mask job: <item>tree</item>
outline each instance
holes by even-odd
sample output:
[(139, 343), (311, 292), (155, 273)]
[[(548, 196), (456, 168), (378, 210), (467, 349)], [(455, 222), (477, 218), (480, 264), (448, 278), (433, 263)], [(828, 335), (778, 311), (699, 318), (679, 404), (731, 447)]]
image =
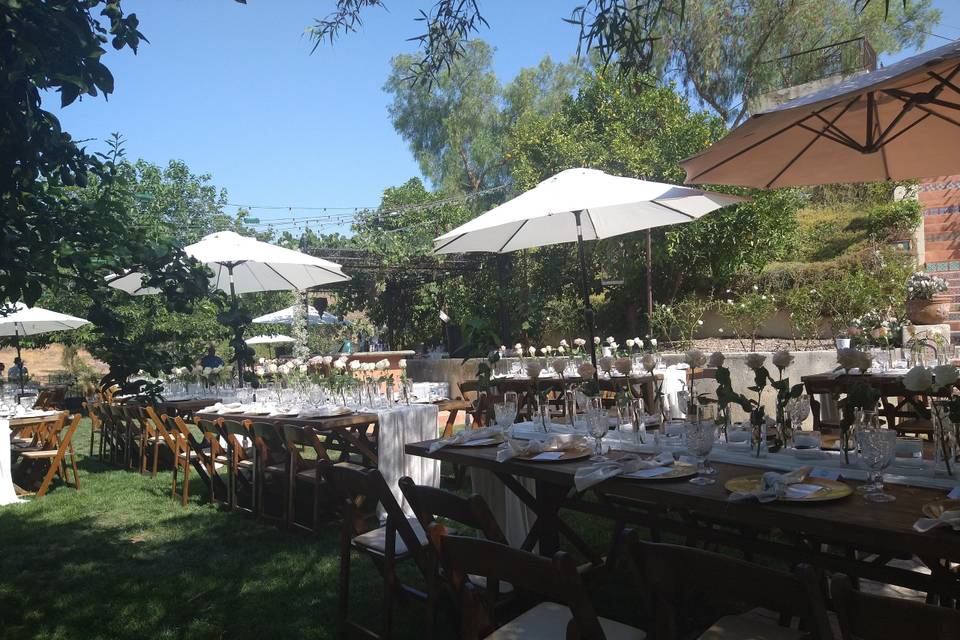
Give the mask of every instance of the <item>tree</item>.
[[(664, 55), (663, 35), (673, 26), (682, 27), (689, 19), (688, 15), (699, 3), (685, 0), (582, 0), (582, 4), (574, 5), (569, 17), (563, 20), (579, 28), (577, 52), (579, 57), (595, 56), (605, 67), (612, 63), (629, 75), (644, 74), (655, 70), (657, 58)], [(409, 39), (419, 42), (422, 54), (413, 61), (409, 78), (427, 84), (432, 84), (469, 50), (467, 43), (481, 28), (490, 26), (481, 13), (479, 0), (436, 0), (429, 10), (421, 9), (417, 21), (424, 25), (424, 32)], [(339, 36), (356, 31), (362, 25), (365, 12), (372, 8), (386, 8), (387, 0), (337, 0), (336, 9), (308, 29), (315, 49), (325, 40), (332, 44)], [(925, 4), (926, 0), (852, 0), (840, 0), (836, 5), (847, 14), (883, 15), (885, 21), (896, 12), (899, 4), (905, 13), (915, 3)], [(726, 4), (730, 13), (736, 13), (743, 3), (728, 0)], [(803, 4), (804, 0), (779, 0), (779, 5), (788, 6)], [(730, 34), (735, 37), (741, 25), (735, 23)]]
[(527, 114), (541, 114), (555, 111), (562, 99), (571, 94), (580, 72), (574, 65), (555, 64), (547, 56), (534, 68), (523, 69), (512, 82), (502, 87), (493, 70), (493, 49), (483, 41), (475, 40), (466, 44), (463, 53), (429, 85), (407, 82), (417, 63), (413, 55), (400, 55), (391, 60), (392, 70), (383, 89), (394, 97), (389, 112), (395, 129), (408, 143), (425, 176), (440, 190), (447, 194), (475, 193), (503, 184), (506, 178), (504, 148), (507, 132), (512, 125)]
[[(747, 115), (749, 97), (772, 88), (799, 83), (817, 77), (830, 56), (855, 54), (852, 48), (829, 50), (780, 62), (778, 58), (864, 36), (879, 55), (919, 47), (925, 42), (926, 35), (939, 20), (941, 12), (931, 7), (931, 0), (913, 0), (903, 7), (893, 7), (887, 17), (884, 7), (875, 2), (859, 11), (851, 11), (848, 0), (701, 0), (691, 3), (680, 0), (666, 0), (672, 7), (658, 22), (657, 30), (664, 35), (655, 57), (655, 66), (662, 76), (679, 78), (684, 88), (728, 123), (737, 124)], [(682, 22), (668, 18), (684, 6)]]

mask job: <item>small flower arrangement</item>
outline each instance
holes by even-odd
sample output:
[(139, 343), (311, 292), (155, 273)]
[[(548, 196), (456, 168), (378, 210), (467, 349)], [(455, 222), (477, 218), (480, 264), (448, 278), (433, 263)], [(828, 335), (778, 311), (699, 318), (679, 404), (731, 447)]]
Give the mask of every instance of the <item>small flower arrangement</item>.
[(942, 278), (919, 271), (910, 275), (907, 280), (907, 300), (930, 300), (935, 296), (939, 294), (944, 293), (948, 290), (947, 282)]

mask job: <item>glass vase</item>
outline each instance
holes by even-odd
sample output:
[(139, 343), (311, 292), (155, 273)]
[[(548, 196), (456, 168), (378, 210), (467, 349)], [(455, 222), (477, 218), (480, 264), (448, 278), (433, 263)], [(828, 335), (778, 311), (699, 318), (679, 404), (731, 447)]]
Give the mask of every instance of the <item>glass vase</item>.
[(936, 477), (958, 476), (956, 467), (957, 457), (956, 427), (949, 417), (949, 406), (948, 401), (934, 401), (932, 420), (933, 424), (933, 453), (931, 467), (931, 474)]
[(768, 431), (766, 420), (759, 425), (753, 425), (753, 432), (752, 451), (754, 456), (758, 458), (766, 458), (769, 450), (767, 441)]

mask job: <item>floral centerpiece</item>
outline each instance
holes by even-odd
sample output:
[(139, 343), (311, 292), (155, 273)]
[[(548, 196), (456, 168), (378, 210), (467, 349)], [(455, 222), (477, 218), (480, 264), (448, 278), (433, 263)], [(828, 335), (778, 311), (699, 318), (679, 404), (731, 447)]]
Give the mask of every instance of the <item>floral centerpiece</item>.
[(794, 362), (794, 356), (787, 350), (776, 351), (772, 356), (771, 361), (778, 370), (778, 380), (771, 380), (771, 385), (776, 391), (776, 421), (778, 429), (779, 446), (784, 447), (788, 445), (792, 439), (792, 431), (799, 426), (791, 424), (791, 418), (787, 416), (786, 409), (791, 400), (797, 400), (802, 395), (804, 386), (802, 382), (791, 386), (789, 377), (784, 378), (784, 371)]
[[(861, 381), (856, 381), (851, 386), (847, 394), (838, 404), (841, 411), (840, 429), (841, 439), (841, 448), (845, 463), (849, 464), (849, 451), (852, 447), (851, 436), (856, 410), (875, 412), (879, 397), (879, 392), (873, 387)], [(839, 367), (848, 376), (853, 369), (858, 369), (861, 373), (867, 371), (872, 363), (871, 357), (866, 353), (854, 348), (845, 348), (838, 351), (837, 360)]]
[(944, 279), (918, 270), (907, 278), (907, 302), (906, 306), (908, 318), (916, 324), (925, 325), (942, 323), (949, 317), (950, 305), (950, 297), (945, 295), (948, 289), (948, 284)]
[[(934, 430), (934, 442), (936, 446), (935, 466), (941, 459), (948, 475), (953, 475), (952, 462), (954, 455), (953, 447), (960, 427), (952, 418), (960, 418), (960, 397), (951, 395), (949, 391), (956, 383), (958, 379), (957, 367), (950, 365), (940, 365), (931, 370), (924, 367), (917, 366), (910, 369), (904, 377), (903, 384), (906, 389), (917, 394), (908, 399), (919, 416), (933, 420)], [(934, 402), (934, 412), (929, 411), (923, 402), (917, 401), (917, 395), (930, 396), (950, 396)]]

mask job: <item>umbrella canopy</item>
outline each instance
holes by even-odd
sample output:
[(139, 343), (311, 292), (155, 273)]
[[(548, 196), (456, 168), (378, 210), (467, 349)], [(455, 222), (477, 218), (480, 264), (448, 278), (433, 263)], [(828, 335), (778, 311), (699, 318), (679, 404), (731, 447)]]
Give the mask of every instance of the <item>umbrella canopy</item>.
[(89, 323), (87, 320), (37, 307), (28, 307), (20, 303), (15, 303), (13, 312), (6, 315), (0, 315), (0, 336), (28, 336), (63, 330), (72, 330)]
[[(295, 305), (253, 319), (252, 323), (268, 323), (292, 325), (296, 308), (303, 305)], [(345, 320), (341, 320), (334, 315), (326, 311), (321, 314), (313, 306), (307, 306), (307, 325), (312, 326), (323, 324), (328, 325), (350, 324)]]
[[(207, 235), (198, 242), (184, 247), (185, 253), (209, 267), (215, 273), (210, 281), (212, 288), (235, 294), (280, 290), (304, 290), (317, 286), (349, 280), (338, 264), (297, 251), (277, 246), (229, 231), (224, 231)], [(108, 285), (134, 295), (145, 295), (159, 293), (159, 289), (143, 286), (143, 274), (130, 272), (109, 280)]]
[(297, 341), (294, 338), (280, 334), (272, 334), (270, 335), (260, 335), (249, 338), (245, 340), (246, 344), (250, 345), (265, 344), (293, 343)]
[(741, 185), (765, 188), (847, 182), (897, 180), (948, 175), (960, 172), (960, 157), (957, 153), (960, 137), (960, 40), (903, 60), (888, 67), (846, 79), (840, 83), (757, 114), (707, 150), (683, 161), (688, 183)]
[(522, 249), (577, 241), (607, 238), (635, 231), (692, 221), (718, 208), (745, 200), (740, 197), (630, 178), (613, 176), (594, 169), (577, 168), (564, 171), (542, 182), (536, 187), (433, 240), (435, 253), (488, 252), (504, 253)]

